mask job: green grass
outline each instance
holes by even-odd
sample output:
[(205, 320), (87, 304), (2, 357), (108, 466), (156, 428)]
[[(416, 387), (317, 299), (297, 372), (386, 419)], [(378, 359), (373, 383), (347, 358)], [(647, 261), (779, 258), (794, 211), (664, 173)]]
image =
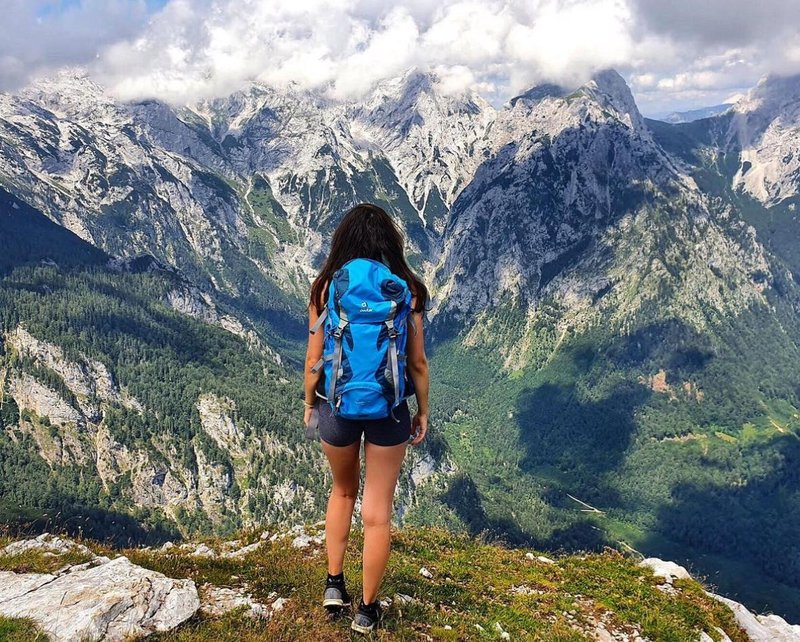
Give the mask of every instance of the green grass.
[(0, 570), (21, 573), (51, 573), (67, 565), (81, 564), (90, 560), (90, 556), (78, 551), (70, 551), (62, 555), (55, 556), (47, 555), (41, 551), (27, 551), (17, 555), (0, 555)]
[[(393, 549), (380, 594), (382, 598), (402, 593), (415, 598), (411, 604), (392, 603), (386, 611), (385, 624), (373, 639), (388, 640), (417, 640), (426, 635), (435, 640), (468, 640), (497, 639), (496, 622), (515, 639), (561, 642), (587, 640), (592, 621), (601, 617), (617, 630), (638, 630), (654, 642), (696, 639), (702, 630), (719, 640), (715, 627), (723, 629), (735, 642), (747, 640), (735, 624), (730, 611), (706, 595), (701, 585), (694, 581), (680, 582), (677, 595), (669, 595), (658, 588), (662, 581), (636, 565), (636, 561), (610, 550), (598, 554), (559, 556), (552, 565), (527, 558), (528, 549), (512, 549), (435, 528), (406, 528), (393, 533)], [(191, 578), (198, 583), (246, 587), (255, 599), (267, 601), (273, 592), (290, 600), (269, 622), (253, 622), (235, 612), (217, 620), (198, 615), (174, 631), (150, 638), (162, 642), (318, 640), (324, 642), (351, 638), (347, 614), (331, 619), (318, 604), (326, 570), (324, 547), (316, 546), (298, 551), (281, 539), (263, 546), (243, 560), (197, 559), (175, 548), (167, 552), (132, 549), (121, 551), (134, 562), (177, 578)], [(345, 571), (351, 593), (356, 597), (360, 589), (359, 553), (362, 542), (360, 533), (353, 531)], [(434, 574), (430, 580), (418, 574), (423, 565)], [(241, 535), (242, 542), (255, 540), (255, 533)], [(524, 592), (514, 592), (511, 587), (524, 587)], [(208, 541), (212, 548), (219, 540)]]
[(0, 615), (0, 640), (3, 642), (47, 642), (48, 638), (45, 634), (37, 630), (33, 622), (27, 619), (7, 618)]
[[(278, 240), (282, 242), (298, 242), (297, 235), (291, 227), (288, 221), (288, 215), (274, 198), (270, 184), (262, 176), (255, 176), (253, 180), (253, 187), (248, 197), (248, 201), (259, 224), (269, 227), (275, 234)], [(274, 242), (270, 237), (270, 244), (274, 246)], [(275, 249), (271, 246), (270, 251)]]

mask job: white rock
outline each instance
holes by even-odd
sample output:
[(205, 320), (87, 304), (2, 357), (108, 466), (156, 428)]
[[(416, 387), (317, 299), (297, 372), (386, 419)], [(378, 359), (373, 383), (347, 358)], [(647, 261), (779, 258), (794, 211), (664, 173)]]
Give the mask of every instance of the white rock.
[(532, 552), (527, 552), (525, 555), (526, 559), (531, 560), (531, 561), (537, 558), (536, 557)]
[(554, 560), (544, 556), (540, 556), (536, 557), (536, 560), (542, 563), (549, 564), (555, 564)]
[(524, 584), (518, 585), (512, 585), (510, 592), (517, 595), (540, 595), (545, 592), (541, 590), (534, 589)]
[(225, 552), (220, 556), (223, 558), (232, 558), (234, 559), (243, 557), (254, 551), (258, 550), (263, 544), (263, 539), (252, 544), (243, 547), (239, 549)]
[(598, 642), (614, 642), (614, 637), (603, 625), (599, 625), (595, 628), (594, 635), (594, 639)]
[(272, 610), (264, 604), (252, 599), (251, 595), (245, 593), (240, 589), (234, 589), (226, 587), (218, 587), (208, 584), (202, 586), (200, 611), (212, 617), (219, 617), (233, 610), (243, 607), (248, 607), (244, 612), (245, 617), (256, 618), (269, 618)]
[(17, 574), (10, 572), (0, 572), (0, 614), (7, 617), (29, 617), (56, 642), (73, 642), (77, 640), (114, 642), (170, 630), (191, 617), (199, 608), (199, 598), (194, 582), (188, 579), (176, 580), (132, 564), (125, 556), (112, 559), (97, 557), (93, 565), (83, 565), (69, 569), (61, 575), (45, 574)]
[(671, 561), (665, 561), (658, 558), (647, 558), (640, 562), (638, 566), (650, 568), (655, 576), (664, 578), (669, 584), (675, 579), (691, 579), (691, 576), (685, 568)]
[(241, 540), (230, 540), (232, 541), (227, 541), (222, 544), (223, 548), (229, 551), (235, 549), (241, 548)]
[(4, 555), (13, 556), (33, 551), (38, 551), (58, 555), (62, 555), (71, 552), (79, 552), (86, 555), (90, 558), (95, 558), (94, 554), (90, 549), (83, 545), (68, 539), (63, 539), (49, 533), (43, 533), (35, 538), (12, 542), (2, 549), (0, 549), (0, 554)]
[(752, 642), (800, 642), (800, 625), (791, 625), (782, 618), (776, 615), (756, 615), (751, 612), (743, 605), (730, 599), (711, 593), (707, 593), (712, 597), (725, 604), (732, 610), (738, 624), (747, 634)]
[(312, 540), (310, 536), (304, 533), (293, 538), (292, 545), (295, 548), (299, 548), (303, 549), (309, 547), (311, 544)]
[(433, 576), (432, 572), (425, 567), (424, 566), (419, 569), (419, 574), (429, 579), (433, 577)]
[(217, 556), (215, 551), (205, 544), (199, 544), (191, 554), (191, 556), (196, 557), (200, 557), (213, 558)]
[(408, 604), (412, 603), (416, 601), (416, 599), (409, 595), (400, 593), (396, 593), (394, 596), (394, 601), (400, 604)]

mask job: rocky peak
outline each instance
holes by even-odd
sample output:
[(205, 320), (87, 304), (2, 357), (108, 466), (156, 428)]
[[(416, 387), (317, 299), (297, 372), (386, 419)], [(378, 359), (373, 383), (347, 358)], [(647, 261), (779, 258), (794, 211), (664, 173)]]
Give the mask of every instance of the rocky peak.
[(300, 89), (295, 82), (279, 89), (259, 82), (252, 82), (246, 87), (227, 96), (199, 101), (185, 107), (183, 113), (191, 112), (205, 121), (216, 138), (222, 142), (227, 134), (238, 135), (246, 132), (248, 126), (255, 125), (263, 126), (271, 121), (277, 125), (285, 125), (289, 119), (304, 118), (309, 126), (321, 125), (328, 110), (335, 110), (335, 103), (318, 92)]
[(569, 94), (569, 90), (562, 86), (550, 83), (543, 83), (545, 84), (535, 85), (530, 88), (521, 94), (510, 99), (506, 106), (512, 108), (519, 102), (529, 104), (534, 104), (546, 98), (561, 98)]
[(417, 67), (412, 67), (399, 76), (387, 79), (378, 83), (373, 91), (363, 100), (353, 105), (352, 112), (355, 118), (369, 122), (384, 128), (400, 128), (395, 132), (398, 137), (406, 135), (415, 124), (421, 126), (428, 123), (432, 126), (449, 117), (456, 117), (460, 114), (471, 116), (494, 112), (492, 107), (474, 91), (469, 90), (456, 94), (445, 94), (440, 90), (441, 77), (435, 72), (421, 70)]
[(417, 67), (411, 67), (399, 76), (388, 78), (378, 82), (373, 90), (360, 103), (367, 111), (382, 110), (383, 106), (389, 104), (394, 105), (399, 109), (411, 107), (424, 96), (430, 97), (436, 94), (435, 87), (438, 81), (437, 75), (433, 72), (421, 70)]
[(533, 114), (535, 119), (542, 119), (548, 112), (561, 120), (568, 112), (583, 120), (589, 119), (598, 121), (612, 118), (639, 132), (644, 130), (642, 118), (628, 85), (619, 73), (612, 69), (598, 71), (585, 84), (573, 89), (551, 83), (546, 83), (535, 85), (506, 103), (504, 110), (524, 115)]
[(744, 96), (734, 104), (733, 111), (742, 114), (758, 110), (762, 112), (775, 113), (788, 108), (796, 112), (800, 101), (800, 74), (784, 76), (771, 74), (764, 77)]
[(119, 103), (99, 84), (92, 80), (86, 68), (78, 66), (64, 67), (52, 74), (34, 80), (17, 94), (22, 99), (47, 109), (60, 118), (78, 121), (95, 119), (106, 122), (110, 120), (128, 120), (127, 110), (124, 104)]
[(423, 221), (437, 234), (441, 232), (446, 212), (465, 185), (470, 181), (487, 145), (486, 133), (495, 117), (495, 109), (474, 91), (451, 94), (441, 92), (439, 75), (413, 67), (401, 75), (380, 82), (366, 98), (347, 107), (348, 127), (358, 145), (365, 149), (379, 149), (387, 158), (400, 183)]
[(797, 141), (800, 134), (800, 75), (788, 76), (768, 76), (732, 107), (727, 138), (727, 150), (740, 153), (740, 165), (733, 178), (733, 185), (745, 191), (766, 205), (774, 205), (788, 198), (797, 197), (800, 184), (800, 157), (797, 153)]
[(582, 87), (581, 91), (595, 100), (600, 105), (615, 112), (623, 119), (627, 116), (633, 124), (641, 126), (642, 118), (629, 87), (626, 82), (619, 73), (612, 69), (607, 69), (594, 74), (589, 82)]

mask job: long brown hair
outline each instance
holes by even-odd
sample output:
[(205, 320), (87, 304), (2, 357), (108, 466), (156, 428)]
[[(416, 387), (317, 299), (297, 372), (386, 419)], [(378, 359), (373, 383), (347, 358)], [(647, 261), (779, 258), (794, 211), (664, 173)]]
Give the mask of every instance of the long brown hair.
[(369, 203), (359, 203), (346, 212), (333, 234), (329, 254), (321, 270), (311, 285), (310, 302), (320, 314), (327, 301), (327, 286), (336, 270), (353, 258), (369, 258), (386, 263), (393, 273), (405, 280), (416, 299), (414, 312), (424, 312), (428, 299), (428, 290), (422, 281), (412, 271), (405, 258), (403, 235), (391, 217), (379, 206)]

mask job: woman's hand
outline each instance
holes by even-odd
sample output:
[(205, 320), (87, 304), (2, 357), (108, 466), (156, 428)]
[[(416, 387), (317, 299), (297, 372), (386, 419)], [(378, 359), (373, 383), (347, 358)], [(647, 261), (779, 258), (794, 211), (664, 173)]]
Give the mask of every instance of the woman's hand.
[(313, 407), (311, 407), (305, 406), (303, 423), (306, 427), (309, 424), (313, 410)]
[(412, 435), (415, 435), (410, 445), (418, 445), (425, 437), (427, 430), (427, 425), (428, 419), (427, 415), (416, 413), (412, 420)]

